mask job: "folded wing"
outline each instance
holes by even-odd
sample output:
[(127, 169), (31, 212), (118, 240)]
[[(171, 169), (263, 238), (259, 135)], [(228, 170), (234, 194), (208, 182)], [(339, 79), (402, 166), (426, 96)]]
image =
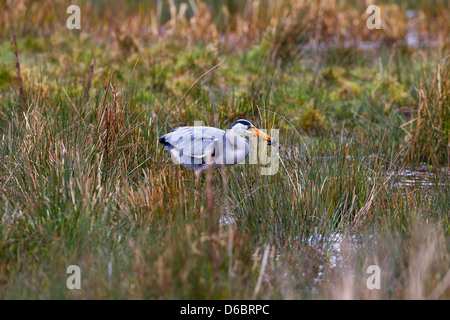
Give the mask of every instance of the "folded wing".
[(193, 127), (178, 127), (171, 132), (159, 138), (159, 142), (164, 145), (166, 149), (170, 151), (177, 161), (181, 164), (187, 167), (193, 168), (196, 170), (206, 165), (207, 157), (211, 156), (213, 158), (215, 154), (215, 149), (219, 140), (223, 138), (225, 131), (211, 127), (206, 127), (197, 126)]

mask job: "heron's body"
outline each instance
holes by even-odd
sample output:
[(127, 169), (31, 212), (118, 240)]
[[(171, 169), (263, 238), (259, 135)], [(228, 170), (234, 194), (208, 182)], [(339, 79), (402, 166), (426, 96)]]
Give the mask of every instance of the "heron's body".
[(245, 120), (237, 120), (230, 128), (225, 131), (217, 128), (200, 126), (190, 127), (180, 127), (176, 128), (171, 132), (159, 138), (159, 142), (163, 144), (168, 151), (170, 151), (177, 162), (188, 168), (193, 169), (198, 173), (211, 166), (215, 169), (225, 166), (232, 165), (242, 162), (248, 155), (250, 151), (249, 142), (242, 135), (248, 132), (262, 137), (270, 142), (270, 137), (257, 129), (249, 122)]

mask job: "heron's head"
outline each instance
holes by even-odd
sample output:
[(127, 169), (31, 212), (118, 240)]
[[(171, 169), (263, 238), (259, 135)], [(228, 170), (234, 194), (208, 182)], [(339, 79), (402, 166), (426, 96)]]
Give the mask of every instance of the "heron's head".
[(258, 136), (262, 139), (267, 140), (269, 145), (271, 144), (271, 137), (263, 132), (259, 130), (250, 122), (246, 120), (242, 119), (236, 121), (230, 126), (229, 130), (233, 130), (234, 134), (242, 136), (246, 133), (247, 133)]

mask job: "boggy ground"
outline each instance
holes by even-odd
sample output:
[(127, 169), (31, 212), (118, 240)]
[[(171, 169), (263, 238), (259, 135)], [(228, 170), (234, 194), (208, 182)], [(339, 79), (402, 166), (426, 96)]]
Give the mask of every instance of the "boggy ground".
[[(449, 97), (448, 4), (437, 2), (429, 7), (426, 2), (383, 3), (385, 28), (371, 32), (365, 27), (364, 8), (349, 1), (300, 2), (247, 1), (244, 8), (237, 1), (137, 4), (122, 2), (78, 2), (83, 13), (82, 30), (68, 30), (65, 26), (65, 2), (51, 2), (6, 1), (0, 12), (3, 17), (0, 46), (0, 298), (41, 298), (260, 299), (383, 299), (450, 298)], [(168, 154), (156, 139), (176, 126), (192, 125), (195, 120), (225, 129), (240, 117), (250, 120), (260, 129), (280, 129), (279, 170), (275, 175), (261, 175), (261, 165), (239, 165), (215, 172), (210, 181), (206, 172), (196, 181), (194, 173), (172, 163)], [(81, 271), (81, 290), (67, 290), (67, 266), (78, 265)], [(367, 267), (377, 265), (381, 274), (380, 290), (367, 289)], [(20, 95), (12, 34), (16, 33), (23, 91)], [(420, 41), (408, 46), (406, 39), (410, 25)], [(350, 17), (359, 24), (349, 25)]]

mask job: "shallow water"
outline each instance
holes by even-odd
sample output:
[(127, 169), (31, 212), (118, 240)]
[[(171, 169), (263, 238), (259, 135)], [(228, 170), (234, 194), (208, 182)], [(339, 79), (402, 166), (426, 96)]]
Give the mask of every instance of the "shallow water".
[(407, 168), (397, 172), (393, 171), (389, 172), (389, 176), (393, 177), (396, 176), (398, 180), (398, 185), (401, 186), (419, 187), (434, 186), (450, 186), (450, 171), (446, 168), (440, 168), (438, 172), (439, 178), (436, 177), (435, 173), (429, 170), (424, 166), (422, 166), (417, 169)]

